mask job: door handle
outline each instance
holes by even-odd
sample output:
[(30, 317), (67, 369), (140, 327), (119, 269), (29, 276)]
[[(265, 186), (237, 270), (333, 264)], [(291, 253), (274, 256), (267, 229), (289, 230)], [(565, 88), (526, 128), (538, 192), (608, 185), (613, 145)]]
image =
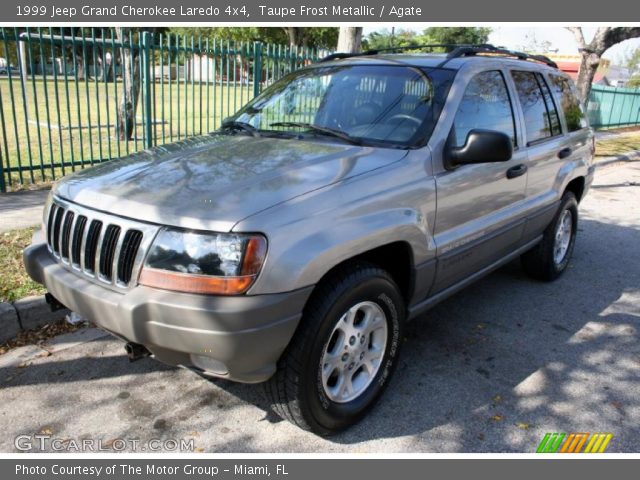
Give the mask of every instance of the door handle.
[(512, 179), (523, 175), (527, 172), (528, 168), (526, 165), (522, 164), (512, 167), (507, 170), (506, 175), (508, 179)]
[(572, 154), (572, 149), (568, 147), (559, 151), (557, 155), (558, 157), (558, 158), (562, 159), (566, 158)]

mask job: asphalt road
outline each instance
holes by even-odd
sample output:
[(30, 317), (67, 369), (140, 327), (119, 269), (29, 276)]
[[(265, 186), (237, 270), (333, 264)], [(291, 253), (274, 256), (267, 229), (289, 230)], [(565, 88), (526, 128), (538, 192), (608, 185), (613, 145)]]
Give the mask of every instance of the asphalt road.
[(364, 421), (341, 435), (326, 440), (300, 430), (270, 413), (260, 387), (220, 381), (212, 384), (187, 371), (170, 368), (149, 359), (130, 364), (124, 354), (122, 343), (92, 328), (53, 340), (46, 351), (28, 346), (0, 358), (0, 451), (15, 451), (15, 436), (40, 434), (66, 440), (69, 448), (85, 439), (101, 439), (104, 447), (123, 446), (113, 439), (126, 439), (128, 449), (134, 448), (128, 439), (139, 439), (139, 449), (151, 439), (193, 439), (196, 451), (217, 452), (533, 452), (546, 432), (613, 432), (608, 452), (640, 452), (640, 164), (631, 162), (598, 171), (595, 185), (581, 206), (580, 230), (572, 264), (564, 276), (553, 284), (537, 283), (526, 278), (516, 261), (436, 307), (410, 326), (403, 346), (401, 363), (384, 397)]
[(42, 219), (43, 206), (49, 193), (47, 188), (42, 190), (27, 190), (9, 193), (0, 194), (0, 233), (15, 229), (30, 227), (41, 223)]

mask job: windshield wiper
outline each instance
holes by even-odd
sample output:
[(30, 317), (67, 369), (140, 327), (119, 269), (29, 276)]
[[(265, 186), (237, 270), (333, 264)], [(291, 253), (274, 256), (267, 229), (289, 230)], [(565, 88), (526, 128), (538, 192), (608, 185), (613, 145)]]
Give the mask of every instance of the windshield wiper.
[(255, 137), (261, 137), (259, 130), (249, 123), (237, 121), (228, 121), (221, 124), (221, 130), (236, 130), (234, 131), (241, 130), (249, 133)]
[(362, 145), (362, 141), (342, 131), (326, 127), (303, 122), (276, 122), (269, 125), (271, 127), (291, 127), (306, 128), (320, 134), (339, 138), (353, 145)]

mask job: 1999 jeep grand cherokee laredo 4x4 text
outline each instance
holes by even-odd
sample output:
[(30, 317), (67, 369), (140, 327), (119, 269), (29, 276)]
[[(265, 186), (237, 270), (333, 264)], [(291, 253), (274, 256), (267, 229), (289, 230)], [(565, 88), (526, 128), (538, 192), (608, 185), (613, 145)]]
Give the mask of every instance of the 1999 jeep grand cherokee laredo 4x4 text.
[(553, 280), (564, 271), (573, 251), (578, 219), (577, 205), (592, 182), (593, 133), (586, 123), (571, 81), (547, 59), (484, 47), (459, 47), (449, 54), (401, 54), (337, 56), (286, 76), (225, 121), (219, 131), (135, 154), (75, 174), (56, 183), (45, 209), (42, 229), (24, 255), (27, 272), (46, 287), (56, 300), (127, 342), (131, 357), (147, 354), (169, 364), (188, 367), (204, 375), (244, 382), (263, 382), (277, 413), (302, 427), (324, 435), (338, 431), (357, 421), (383, 391), (397, 362), (404, 323), (486, 273), (521, 255), (525, 270), (539, 280)]

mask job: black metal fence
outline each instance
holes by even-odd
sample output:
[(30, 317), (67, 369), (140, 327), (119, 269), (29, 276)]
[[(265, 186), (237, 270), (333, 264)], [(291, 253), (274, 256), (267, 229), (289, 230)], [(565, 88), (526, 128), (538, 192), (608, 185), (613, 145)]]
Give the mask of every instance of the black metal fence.
[(328, 52), (257, 42), (237, 42), (191, 36), (99, 28), (85, 29), (82, 36), (57, 33), (51, 28), (22, 29), (0, 27), (0, 191), (52, 180), (78, 169), (147, 148), (216, 129), (224, 118), (232, 114), (269, 84), (290, 72), (315, 61)]

